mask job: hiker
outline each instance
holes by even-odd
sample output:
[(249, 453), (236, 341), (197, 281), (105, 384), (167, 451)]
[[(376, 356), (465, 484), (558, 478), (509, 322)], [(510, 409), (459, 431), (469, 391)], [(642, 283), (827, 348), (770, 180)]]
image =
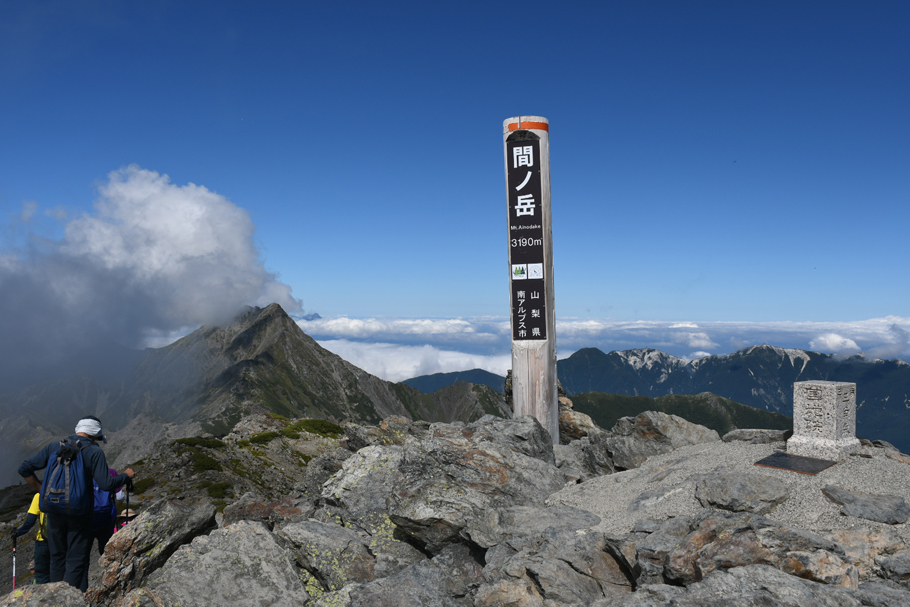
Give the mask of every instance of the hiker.
[[(130, 468), (115, 477), (110, 476), (106, 456), (97, 441), (107, 442), (100, 420), (93, 416), (84, 416), (76, 425), (75, 434), (64, 440), (51, 443), (36, 454), (21, 463), (18, 472), (28, 484), (41, 493), (40, 506), (46, 515), (50, 558), (50, 582), (64, 581), (77, 588), (81, 587), (84, 575), (88, 568), (92, 543), (93, 501), (92, 478), (102, 490), (109, 491), (122, 485), (131, 483), (134, 473)], [(72, 463), (66, 471), (75, 482), (67, 484), (67, 493), (53, 487), (57, 472), (63, 470), (63, 463), (71, 458)], [(35, 475), (35, 471), (49, 468), (44, 477), (44, 488)]]
[[(116, 500), (123, 498), (123, 486), (110, 491), (104, 491), (98, 486), (97, 482), (92, 480), (94, 505), (89, 552), (91, 553), (91, 547), (97, 539), (98, 554), (103, 555), (105, 547), (115, 530), (115, 524), (117, 516)], [(80, 588), (84, 592), (88, 589), (88, 568), (86, 568)], [(118, 474), (115, 469), (109, 468), (110, 476), (116, 478)], [(116, 489), (116, 496), (113, 494)]]
[(130, 521), (138, 515), (131, 509), (126, 509), (118, 515), (115, 527), (115, 533), (127, 526)]
[[(92, 528), (93, 540), (97, 540), (99, 554), (103, 556), (105, 545), (113, 534), (117, 515), (116, 500), (123, 500), (123, 486), (119, 486), (110, 491), (103, 491), (93, 479), (94, 501), (94, 512)], [(108, 471), (112, 478), (116, 478), (118, 474), (116, 470), (112, 468)]]
[(40, 492), (35, 494), (29, 508), (24, 524), (12, 532), (14, 539), (29, 532), (36, 522), (38, 523), (34, 552), (34, 578), (36, 585), (50, 582), (50, 554), (46, 534), (46, 515), (39, 508)]

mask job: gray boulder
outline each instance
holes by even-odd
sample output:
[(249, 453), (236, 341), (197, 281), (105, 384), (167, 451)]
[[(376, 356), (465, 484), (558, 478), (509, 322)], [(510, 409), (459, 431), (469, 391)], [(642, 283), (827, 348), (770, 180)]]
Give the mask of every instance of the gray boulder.
[(910, 584), (910, 550), (903, 550), (891, 556), (881, 558), (877, 561), (883, 571), (883, 576), (887, 579), (904, 584)]
[(682, 446), (717, 441), (721, 439), (716, 431), (687, 421), (677, 416), (653, 411), (646, 411), (635, 417), (625, 417), (620, 419), (613, 428), (610, 435), (605, 441), (616, 469), (628, 469), (637, 468), (650, 456), (669, 452)]
[(781, 525), (763, 517), (748, 513), (731, 513), (720, 511), (707, 511), (693, 522), (693, 529), (674, 550), (667, 555), (664, 567), (665, 580), (686, 585), (699, 581), (712, 571), (756, 564), (770, 565), (786, 573), (826, 584), (842, 586), (855, 589), (858, 585), (858, 571), (841, 552), (837, 544), (818, 535)]
[(542, 504), (549, 495), (564, 486), (564, 477), (556, 467), (552, 444), (548, 434), (533, 417), (526, 416), (510, 420), (487, 416), (474, 423), (433, 424), (425, 437), (409, 436), (402, 448), (396, 445), (365, 447), (344, 463), (343, 469), (325, 484), (321, 499), (328, 513), (375, 534), (376, 528), (390, 519), (397, 528), (394, 532), (404, 534), (433, 554), (447, 544), (460, 542), (460, 533), (469, 522), (491, 510), (510, 505)]
[(859, 593), (844, 588), (828, 586), (790, 575), (766, 565), (757, 564), (712, 572), (701, 581), (682, 588), (662, 585), (646, 586), (624, 600), (611, 602), (604, 601), (593, 603), (593, 607), (687, 607), (860, 607), (864, 604)]
[(565, 474), (567, 481), (587, 480), (594, 477), (612, 473), (616, 471), (607, 441), (611, 434), (595, 427), (590, 430), (586, 435), (565, 445), (555, 445), (554, 450), (557, 465)]
[(534, 538), (548, 530), (555, 529), (575, 532), (589, 529), (600, 523), (600, 518), (592, 513), (569, 506), (539, 507), (527, 506), (513, 506), (482, 513), (467, 524), (462, 535), (484, 549), (519, 538)]
[(393, 576), (370, 583), (349, 585), (343, 591), (324, 596), (317, 604), (334, 607), (467, 607), (473, 606), (472, 593), (481, 581), (481, 565), (475, 561), (467, 547), (459, 544), (445, 547), (435, 558), (407, 567)]
[(591, 607), (702, 607), (906, 607), (910, 598), (910, 591), (881, 584), (863, 584), (856, 590), (822, 584), (785, 573), (766, 565), (751, 565), (725, 570), (714, 571), (701, 582), (694, 583), (685, 588), (663, 585), (647, 585), (622, 600), (616, 601), (601, 600), (593, 603)]
[(391, 417), (382, 420), (378, 426), (368, 426), (351, 423), (344, 424), (345, 441), (347, 448), (351, 451), (355, 452), (367, 446), (374, 446), (403, 445), (409, 436), (423, 438), (429, 432), (430, 424), (424, 421), (414, 421), (399, 417)]
[(767, 475), (754, 473), (744, 474), (721, 467), (705, 475), (696, 483), (695, 496), (704, 508), (713, 507), (738, 512), (744, 511), (765, 514), (771, 511), (789, 497), (788, 487), (783, 481)]
[(266, 604), (272, 607), (296, 607), (309, 598), (303, 582), (294, 565), (294, 558), (287, 549), (280, 546), (266, 526), (259, 522), (239, 521), (229, 527), (217, 530), (206, 536), (198, 537), (190, 544), (179, 549), (163, 567), (151, 574), (141, 589), (135, 590), (121, 600), (119, 605), (179, 605), (183, 607), (258, 607)]
[(622, 595), (632, 590), (632, 583), (628, 574), (611, 554), (614, 549), (601, 532), (558, 529), (550, 527), (540, 535), (531, 535), (510, 539), (488, 550), (483, 574), (485, 582), (477, 591), (476, 605), (508, 604), (510, 600), (518, 604), (534, 604), (538, 599), (554, 605), (588, 604), (606, 596)]
[(554, 453), (556, 466), (562, 473), (567, 483), (578, 483), (596, 476), (588, 467), (583, 451), (577, 445), (578, 441), (574, 441), (575, 445), (554, 445)]
[(178, 548), (197, 537), (208, 533), (216, 527), (216, 509), (210, 504), (204, 504), (194, 507), (173, 501), (161, 500), (151, 505), (140, 516), (114, 535), (107, 544), (104, 554), (99, 561), (102, 568), (102, 574), (96, 586), (89, 589), (86, 595), (87, 601), (100, 605), (109, 605), (125, 594), (142, 585), (146, 578), (163, 565)]
[(222, 526), (228, 526), (242, 520), (262, 522), (271, 530), (274, 526), (309, 518), (315, 510), (312, 500), (292, 497), (277, 501), (265, 500), (252, 493), (248, 492), (235, 502), (227, 506), (223, 511)]
[(292, 547), (297, 563), (312, 575), (319, 584), (319, 593), (336, 591), (353, 582), (368, 582), (375, 579), (375, 559), (368, 548), (364, 538), (352, 530), (333, 524), (328, 524), (311, 520), (303, 522), (289, 524), (278, 531), (277, 535)]
[(586, 511), (568, 507), (539, 508), (529, 507), (511, 507), (494, 511), (475, 521), (465, 529), (465, 535), (482, 547), (488, 547), (483, 571), (484, 583), (477, 591), (476, 605), (519, 604), (535, 604), (540, 600), (552, 604), (587, 604), (596, 599), (631, 591), (631, 576), (622, 558), (616, 558), (620, 550), (601, 533), (589, 529), (600, 522), (598, 517)]
[(573, 440), (579, 439), (585, 436), (593, 429), (597, 427), (591, 417), (586, 414), (576, 411), (570, 407), (564, 408), (560, 407), (558, 417), (560, 436), (560, 440), (563, 444), (567, 444)]
[(0, 598), (0, 607), (89, 607), (81, 591), (65, 582), (57, 582), (52, 584), (30, 585), (22, 586)]
[(888, 524), (901, 524), (910, 520), (910, 507), (902, 497), (890, 495), (878, 495), (844, 489), (827, 484), (822, 490), (823, 494), (831, 501), (842, 506), (842, 514)]
[(346, 449), (338, 448), (321, 454), (310, 461), (307, 465), (303, 480), (295, 485), (293, 489), (307, 497), (316, 498), (321, 495), (324, 483), (342, 468), (344, 462), (352, 456), (352, 452)]
[(834, 542), (843, 553), (848, 561), (857, 567), (861, 579), (870, 579), (882, 573), (878, 564), (881, 559), (908, 549), (907, 545), (896, 531), (890, 527), (879, 527), (872, 529), (859, 527), (854, 529), (832, 531), (822, 534), (828, 539)]
[(390, 519), (402, 530), (434, 554), (445, 545), (459, 540), (460, 533), (468, 523), (490, 510), (511, 505), (542, 505), (549, 495), (563, 487), (565, 479), (556, 467), (549, 435), (534, 418), (526, 416), (509, 421), (488, 416), (473, 424), (435, 424), (429, 438), (406, 442), (399, 469), (402, 478), (388, 498)]

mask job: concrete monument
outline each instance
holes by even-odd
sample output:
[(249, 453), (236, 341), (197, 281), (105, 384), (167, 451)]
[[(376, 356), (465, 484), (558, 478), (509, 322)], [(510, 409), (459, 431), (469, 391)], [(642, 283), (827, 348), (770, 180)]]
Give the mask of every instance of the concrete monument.
[(787, 453), (808, 457), (837, 461), (842, 459), (861, 446), (855, 435), (856, 421), (856, 383), (825, 381), (794, 382), (794, 434), (787, 442)]

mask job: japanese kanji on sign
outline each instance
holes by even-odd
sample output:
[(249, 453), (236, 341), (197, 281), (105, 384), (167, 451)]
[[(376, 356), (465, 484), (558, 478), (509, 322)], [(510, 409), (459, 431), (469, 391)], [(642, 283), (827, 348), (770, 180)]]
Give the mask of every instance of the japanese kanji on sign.
[(512, 313), (511, 313), (513, 340), (543, 340), (547, 337), (545, 308), (544, 251), (543, 226), (542, 221), (540, 147), (538, 140), (507, 141), (507, 176), (509, 200), (509, 248)]

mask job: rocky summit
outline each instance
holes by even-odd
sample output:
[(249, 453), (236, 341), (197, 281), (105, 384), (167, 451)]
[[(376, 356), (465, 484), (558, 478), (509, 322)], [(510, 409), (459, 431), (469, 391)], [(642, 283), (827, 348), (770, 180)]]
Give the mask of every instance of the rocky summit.
[(62, 583), (34, 586), (25, 575), (14, 592), (7, 581), (0, 604), (123, 607), (263, 606), (416, 606), (775, 607), (894, 607), (910, 605), (910, 529), (906, 499), (910, 496), (910, 458), (885, 443), (866, 442), (848, 459), (812, 477), (753, 464), (782, 446), (783, 433), (739, 430), (725, 436), (666, 413), (646, 412), (605, 431), (579, 415), (562, 418), (580, 437), (556, 447), (536, 419), (486, 416), (474, 422), (426, 423), (391, 417), (376, 425), (350, 423), (341, 427), (264, 415), (243, 419), (224, 438), (175, 441), (167, 452), (139, 464), (139, 472), (160, 477), (132, 502), (142, 514), (113, 538), (92, 573), (89, 592), (83, 595)]

